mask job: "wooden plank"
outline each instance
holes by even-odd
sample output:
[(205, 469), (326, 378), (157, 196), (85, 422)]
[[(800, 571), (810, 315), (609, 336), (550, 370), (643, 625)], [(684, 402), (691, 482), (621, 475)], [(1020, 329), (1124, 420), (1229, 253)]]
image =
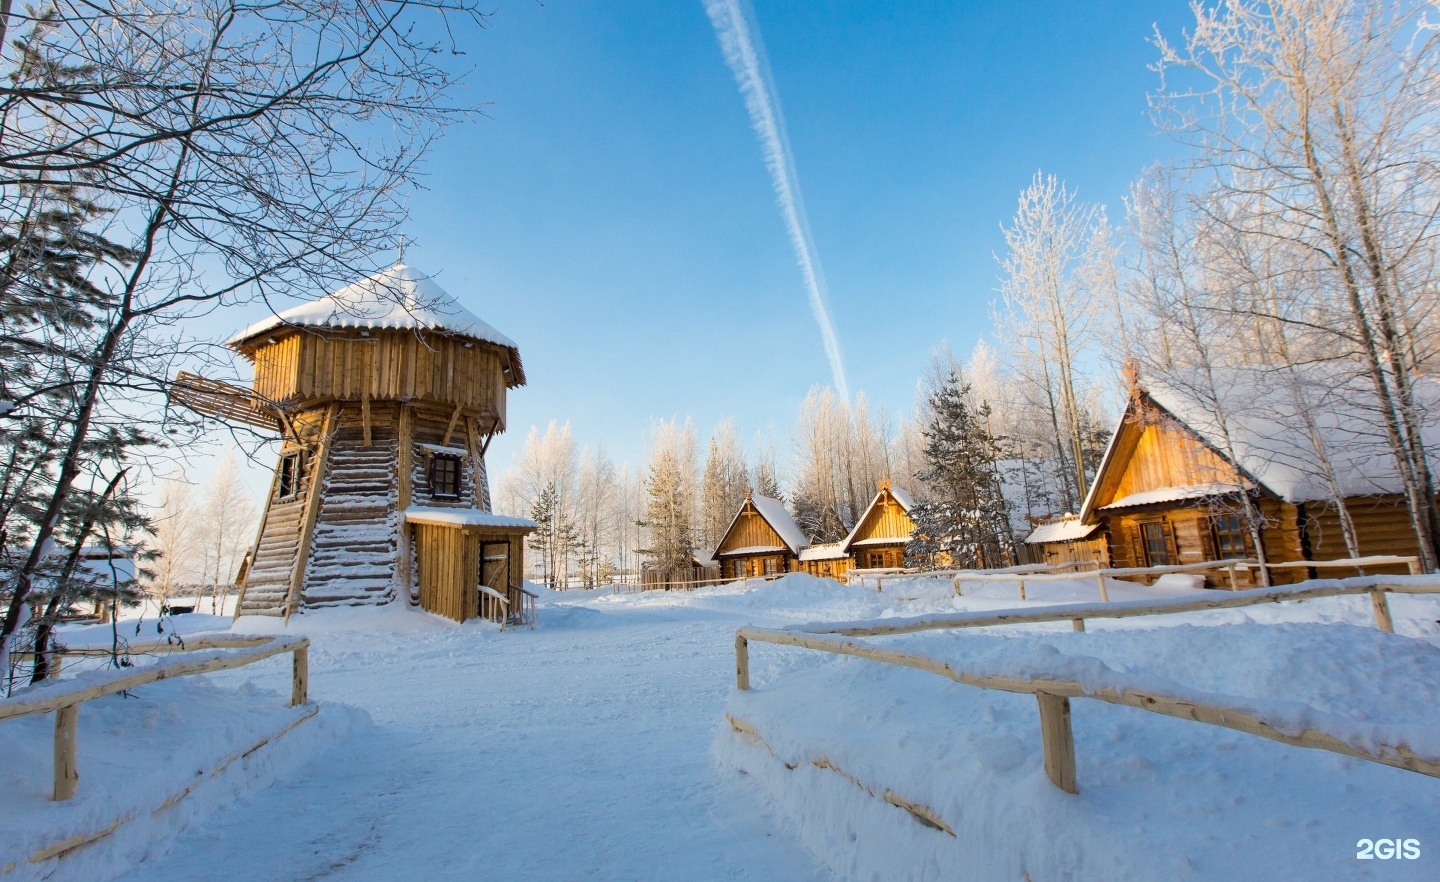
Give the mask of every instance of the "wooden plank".
[[(401, 402), (397, 428), (397, 454), (396, 487), (397, 509), (402, 513), (410, 507), (413, 478), (413, 448), (414, 412), (410, 404)], [(408, 604), (412, 603), (413, 569), (414, 552), (413, 547), (413, 529), (410, 524), (402, 522), (399, 529), (396, 572), (402, 594), (396, 593)]]
[(79, 778), (76, 756), (79, 702), (57, 708), (55, 715), (53, 784), (53, 801), (67, 800), (75, 794)]
[(339, 411), (338, 405), (333, 403), (328, 408), (321, 428), (318, 446), (314, 459), (297, 549), (286, 601), (284, 618), (286, 623), (299, 605), (315, 525), (322, 502), (324, 480), (333, 424)]
[(1072, 794), (1078, 793), (1069, 698), (1045, 693), (1036, 693), (1039, 709), (1045, 771), (1052, 783), (1063, 791)]
[(1395, 631), (1385, 592), (1378, 590), (1372, 590), (1368, 592), (1377, 626), (1381, 630), (1393, 633)]
[(292, 674), (292, 686), (291, 707), (306, 704), (308, 700), (308, 646), (300, 646), (293, 651)]

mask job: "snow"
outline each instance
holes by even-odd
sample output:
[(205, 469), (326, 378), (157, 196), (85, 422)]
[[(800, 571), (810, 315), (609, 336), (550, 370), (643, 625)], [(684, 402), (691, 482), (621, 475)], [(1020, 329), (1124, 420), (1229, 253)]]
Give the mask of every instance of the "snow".
[[(919, 576), (885, 582), (883, 591), (792, 573), (772, 582), (733, 582), (680, 593), (537, 590), (540, 628), (505, 630), (478, 620), (461, 625), (402, 606), (308, 610), (293, 618), (242, 617), (234, 631), (310, 636), (310, 693), (320, 715), (155, 817), (146, 810), (102, 844), (32, 871), (57, 879), (187, 880), (214, 877), (353, 880), (418, 879), (980, 879), (1308, 878), (1436, 879), (1440, 780), (1085, 698), (1072, 701), (1081, 794), (1064, 795), (1044, 778), (1034, 699), (970, 688), (918, 671), (752, 642), (752, 692), (734, 693), (734, 629), (849, 620), (876, 621), (1098, 600), (1094, 576), (1026, 586), (1031, 602), (1019, 604), (1013, 583), (968, 583), (958, 598), (949, 579)], [(1088, 624), (1087, 634), (1071, 633), (1067, 624), (917, 633), (874, 641), (982, 672), (1064, 673), (1095, 686), (1136, 683), (1169, 694), (1219, 697), (1293, 725), (1324, 725), (1362, 743), (1405, 737), (1428, 751), (1440, 742), (1440, 598), (1393, 596), (1398, 636), (1377, 632), (1364, 596)], [(105, 811), (148, 806), (182, 775), (189, 783), (252, 734), (284, 719), (288, 656), (238, 670), (155, 684), (81, 708), (80, 800), (108, 800)], [(35, 840), (28, 814), (68, 812), (82, 803), (49, 804), (51, 716), (1, 721), (0, 869)], [(1355, 866), (1356, 839), (1398, 836), (1421, 839), (1422, 859)], [(957, 837), (924, 826), (882, 798), (887, 788), (943, 817)], [(1199, 593), (1110, 580), (1117, 603)], [(776, 754), (724, 723), (726, 710), (756, 725)], [(65, 629), (71, 643), (105, 641), (110, 626)], [(195, 614), (171, 622), (186, 631), (213, 628), (221, 619)], [(823, 756), (852, 779), (812, 764)]]
[(313, 301), (295, 306), (251, 325), (231, 338), (227, 344), (233, 346), (279, 327), (286, 326), (375, 329), (420, 329), (453, 333), (517, 350), (517, 344), (463, 307), (429, 276), (406, 264), (398, 263), (388, 269)]
[[(1238, 485), (1220, 482), (1209, 482), (1188, 486), (1162, 488), (1130, 494), (1100, 508), (1101, 511), (1115, 510), (1146, 505), (1207, 498), (1237, 493), (1242, 489)], [(1089, 528), (1093, 530), (1098, 524)]]
[(750, 497), (757, 510), (786, 544), (791, 552), (798, 554), (800, 550), (809, 545), (809, 541), (781, 501), (768, 497), (754, 494)]
[(1099, 528), (1098, 524), (1086, 525), (1081, 523), (1078, 518), (1066, 518), (1058, 521), (1038, 525), (1023, 541), (1027, 544), (1039, 544), (1056, 542), (1079, 541), (1087, 539)]
[(748, 546), (739, 548), (726, 550), (724, 553), (726, 557), (740, 556), (754, 554), (774, 554), (787, 552), (789, 549), (783, 546)]
[(803, 561), (843, 559), (847, 556), (843, 542), (836, 542), (813, 545), (800, 551), (799, 559)]
[(499, 515), (475, 509), (465, 508), (445, 508), (413, 506), (403, 512), (406, 522), (454, 526), (477, 526), (523, 528), (535, 529), (538, 525), (533, 520), (511, 516)]

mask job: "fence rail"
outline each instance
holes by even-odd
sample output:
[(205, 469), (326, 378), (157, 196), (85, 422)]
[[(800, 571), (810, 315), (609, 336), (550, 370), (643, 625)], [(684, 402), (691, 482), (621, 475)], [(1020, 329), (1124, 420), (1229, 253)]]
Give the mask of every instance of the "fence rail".
[(1303, 588), (1264, 588), (1225, 594), (1212, 599), (1104, 604), (1068, 604), (1041, 611), (1018, 610), (950, 615), (883, 624), (841, 623), (784, 630), (741, 628), (735, 636), (737, 690), (750, 690), (749, 645), (751, 641), (849, 656), (926, 671), (969, 686), (1037, 696), (1046, 774), (1054, 785), (1071, 794), (1078, 792), (1069, 704), (1070, 698), (1088, 698), (1237, 730), (1295, 746), (1320, 749), (1440, 778), (1440, 757), (1421, 756), (1405, 745), (1355, 746), (1334, 735), (1311, 728), (1296, 734), (1285, 732), (1249, 709), (1135, 689), (1088, 688), (1077, 681), (1063, 678), (1001, 676), (968, 672), (936, 659), (915, 653), (871, 646), (841, 637), (878, 637), (932, 630), (1072, 620), (1077, 631), (1083, 631), (1085, 618), (1123, 618), (1227, 608), (1328, 597), (1369, 595), (1378, 628), (1394, 632), (1386, 597), (1389, 593), (1440, 594), (1440, 581), (1384, 582), (1375, 577), (1322, 583)]
[[(0, 720), (53, 711), (56, 715), (54, 746), (54, 801), (64, 801), (75, 794), (78, 784), (77, 749), (76, 738), (79, 707), (83, 702), (162, 680), (236, 668), (288, 652), (293, 654), (291, 706), (305, 705), (308, 700), (308, 638), (297, 636), (235, 637), (197, 638), (185, 644), (156, 643), (127, 646), (126, 654), (185, 654), (190, 657), (165, 659), (153, 665), (129, 672), (121, 672), (102, 682), (55, 680), (35, 689), (0, 700)], [(110, 648), (76, 648), (56, 650), (51, 655), (88, 656), (111, 655)]]

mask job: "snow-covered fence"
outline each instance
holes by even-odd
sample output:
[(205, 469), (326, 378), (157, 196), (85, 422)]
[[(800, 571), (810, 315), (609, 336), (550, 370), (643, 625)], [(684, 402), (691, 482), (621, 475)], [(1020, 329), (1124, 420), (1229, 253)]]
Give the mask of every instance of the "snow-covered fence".
[[(56, 715), (54, 746), (54, 800), (63, 801), (74, 795), (79, 781), (76, 738), (79, 707), (83, 702), (165, 679), (232, 669), (288, 652), (293, 654), (291, 707), (308, 703), (308, 638), (300, 636), (221, 636), (195, 638), (184, 645), (159, 643), (127, 646), (127, 655), (164, 653), (172, 655), (154, 664), (138, 669), (93, 672), (72, 680), (48, 680), (31, 689), (0, 700), (0, 720), (53, 711)], [(110, 648), (57, 649), (57, 654), (76, 656), (111, 655)]]
[[(1405, 566), (1413, 576), (1421, 572), (1419, 558), (1411, 556), (1368, 556), (1370, 557), (1314, 561), (1269, 562), (1262, 564), (1254, 560), (1232, 559), (1152, 567), (1097, 569), (1084, 572), (1085, 576), (1093, 576), (1096, 580), (1101, 600), (1105, 602), (1109, 600), (1106, 578), (1120, 578), (1128, 576), (1150, 577), (1173, 573), (1203, 573), (1223, 571), (1227, 573), (1230, 591), (1239, 591), (1237, 573), (1262, 568), (1267, 571), (1290, 569), (1316, 570), (1337, 569), (1353, 569), (1362, 574), (1365, 568), (1384, 566)], [(1027, 600), (1026, 583), (1076, 581), (1076, 573), (1022, 572), (1017, 568), (1011, 571), (958, 571), (953, 574), (952, 581), (956, 595), (961, 595), (961, 582), (1012, 582), (1018, 585), (1019, 599)]]
[(1299, 729), (1251, 707), (1211, 702), (1149, 690), (1089, 685), (1061, 676), (1012, 675), (987, 671), (972, 671), (920, 654), (872, 646), (846, 638), (888, 636), (933, 630), (1072, 620), (1076, 631), (1083, 631), (1085, 618), (1121, 618), (1220, 609), (1329, 597), (1369, 595), (1378, 628), (1392, 633), (1394, 629), (1386, 598), (1389, 593), (1440, 594), (1440, 578), (1425, 577), (1367, 577), (1234, 592), (1200, 600), (1057, 605), (1043, 610), (1006, 610), (902, 619), (800, 626), (783, 630), (743, 628), (736, 631), (735, 644), (737, 690), (750, 690), (749, 645), (752, 641), (850, 656), (927, 671), (965, 685), (1037, 696), (1046, 774), (1057, 787), (1071, 794), (1078, 792), (1069, 702), (1070, 698), (1088, 698), (1237, 730), (1295, 746), (1325, 750), (1440, 778), (1440, 756), (1422, 756), (1403, 743), (1392, 744), (1373, 739), (1358, 747), (1353, 740), (1312, 727)]

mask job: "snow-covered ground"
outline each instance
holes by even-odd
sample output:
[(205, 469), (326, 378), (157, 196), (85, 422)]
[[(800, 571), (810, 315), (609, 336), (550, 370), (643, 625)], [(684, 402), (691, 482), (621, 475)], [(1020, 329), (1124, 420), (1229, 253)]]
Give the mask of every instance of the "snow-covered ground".
[[(752, 692), (734, 696), (733, 631), (744, 624), (768, 626), (1019, 606), (1013, 585), (971, 585), (956, 599), (948, 579), (886, 582), (883, 593), (797, 575), (769, 583), (717, 586), (689, 593), (542, 592), (539, 629), (499, 631), (484, 622), (459, 625), (399, 608), (315, 611), (292, 620), (291, 630), (312, 637), (310, 693), (321, 713), (224, 781), (207, 782), (157, 821), (125, 825), (101, 845), (36, 869), (56, 879), (628, 879), (1033, 878), (1440, 878), (1440, 780), (1094, 701), (1073, 702), (1080, 796), (1063, 795), (1042, 775), (1034, 699), (964, 687), (924, 673), (772, 646), (752, 647)], [(1366, 723), (1440, 724), (1440, 601), (1398, 597), (1391, 602), (1403, 638), (1375, 633), (1366, 600), (1346, 598), (1172, 617), (1147, 623), (1093, 621), (1084, 635), (1060, 626), (914, 634), (884, 643), (955, 659), (1083, 659), (1190, 688), (1262, 699), (1283, 686), (1293, 699)], [(50, 716), (0, 722), (6, 798), (0, 800), (0, 869), (23, 854), (46, 823), (108, 798), (94, 816), (168, 790), (151, 779), (223, 754), (229, 738), (240, 741), (284, 715), (288, 656), (235, 671), (150, 686), (83, 706), (78, 801), (48, 803)], [(811, 762), (823, 755), (855, 780), (927, 805), (956, 830), (954, 839)], [(1357, 839), (1419, 838), (1421, 859), (1356, 862)], [(1097, 599), (1094, 581), (1028, 585), (1029, 604)], [(777, 756), (725, 723), (726, 707), (760, 729)], [(1188, 593), (1111, 584), (1113, 600)], [(178, 616), (173, 621), (187, 633), (229, 624), (211, 616)], [(109, 737), (128, 725), (145, 735), (124, 754)], [(108, 625), (66, 634), (70, 642), (104, 642)], [(237, 631), (276, 631), (274, 619), (245, 618)]]

